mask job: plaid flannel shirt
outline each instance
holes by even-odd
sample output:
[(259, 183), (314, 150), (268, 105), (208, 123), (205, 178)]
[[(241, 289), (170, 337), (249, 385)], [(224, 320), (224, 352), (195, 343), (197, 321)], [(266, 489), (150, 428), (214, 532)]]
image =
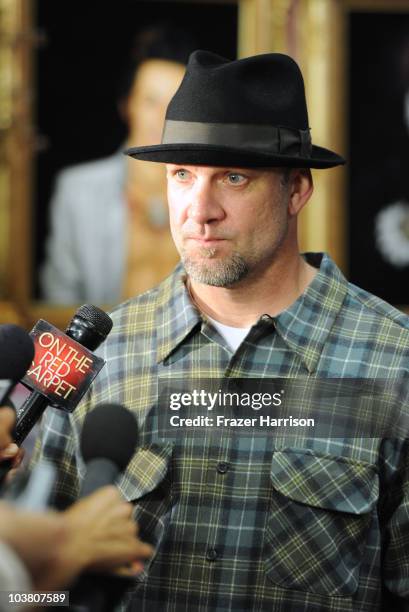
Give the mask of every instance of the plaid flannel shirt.
[(84, 400), (71, 416), (51, 408), (47, 409), (36, 455), (53, 461), (60, 469), (55, 498), (58, 506), (75, 499), (85, 467), (77, 447), (84, 415), (99, 402), (120, 402), (136, 413), (141, 427), (141, 443), (119, 484), (126, 499), (132, 501), (141, 536), (155, 546), (156, 554), (136, 581), (128, 602), (129, 609), (141, 612), (217, 611), (342, 612), (382, 610), (393, 600), (394, 610), (409, 609), (409, 457), (407, 440), (370, 438), (281, 438), (273, 435), (235, 434), (227, 429), (207, 433), (202, 440), (188, 435), (178, 444), (156, 436), (147, 418), (158, 402), (158, 378), (328, 378), (408, 380), (409, 318), (381, 300), (348, 283), (328, 255), (307, 254), (308, 261), (320, 269), (311, 284), (289, 308), (273, 318), (263, 314), (234, 354), (220, 335), (192, 304), (184, 283), (184, 272), (181, 266), (158, 287), (123, 304), (113, 312), (114, 328), (99, 353), (108, 361)]

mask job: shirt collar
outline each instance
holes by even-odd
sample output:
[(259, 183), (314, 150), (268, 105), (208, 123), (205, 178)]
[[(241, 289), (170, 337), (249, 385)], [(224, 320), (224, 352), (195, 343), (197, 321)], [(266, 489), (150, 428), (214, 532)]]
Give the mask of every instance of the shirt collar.
[(299, 356), (310, 373), (314, 372), (326, 341), (344, 301), (348, 288), (348, 284), (345, 278), (332, 260), (327, 254), (317, 253), (307, 253), (303, 255), (309, 264), (319, 268), (317, 273), (302, 295), (288, 308), (275, 317), (275, 329), (287, 345), (291, 349)]
[[(309, 264), (319, 268), (317, 274), (304, 292), (292, 305), (273, 319), (276, 330), (288, 347), (298, 355), (310, 373), (314, 372), (325, 343), (346, 296), (348, 284), (345, 278), (329, 256), (321, 253), (306, 253), (305, 257)], [(161, 362), (173, 352), (197, 326), (203, 324), (199, 311), (192, 303), (185, 284), (186, 274), (180, 262), (175, 270), (159, 287), (156, 318), (157, 332), (157, 363)]]
[(156, 324), (157, 326), (157, 363), (159, 363), (169, 356), (179, 345), (202, 321), (199, 310), (192, 304), (187, 288), (185, 284), (186, 278), (186, 273), (182, 264), (180, 262), (174, 271), (159, 287), (159, 292), (156, 304), (157, 304)]

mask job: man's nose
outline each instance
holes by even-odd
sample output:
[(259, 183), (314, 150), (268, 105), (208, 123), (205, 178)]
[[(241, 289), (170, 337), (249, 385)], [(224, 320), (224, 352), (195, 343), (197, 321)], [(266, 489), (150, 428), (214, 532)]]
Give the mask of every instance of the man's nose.
[(202, 225), (223, 219), (225, 215), (224, 209), (218, 199), (217, 191), (214, 185), (209, 181), (205, 179), (199, 179), (196, 183), (192, 191), (188, 213), (188, 217), (195, 222)]

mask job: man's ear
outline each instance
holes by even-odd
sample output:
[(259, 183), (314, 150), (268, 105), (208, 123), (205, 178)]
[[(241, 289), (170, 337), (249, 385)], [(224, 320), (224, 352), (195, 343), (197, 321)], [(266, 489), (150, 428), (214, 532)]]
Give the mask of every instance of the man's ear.
[(309, 168), (298, 168), (291, 171), (289, 182), (289, 200), (288, 211), (290, 216), (296, 216), (308, 202), (313, 192), (313, 181), (311, 171)]

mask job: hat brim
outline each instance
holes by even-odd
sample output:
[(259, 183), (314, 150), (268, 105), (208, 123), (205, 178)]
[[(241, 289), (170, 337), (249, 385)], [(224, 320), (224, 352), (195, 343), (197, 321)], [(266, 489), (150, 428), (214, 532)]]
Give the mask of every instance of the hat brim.
[(310, 157), (288, 156), (248, 149), (246, 150), (219, 145), (183, 143), (138, 147), (132, 147), (124, 151), (125, 154), (137, 159), (154, 162), (175, 164), (246, 167), (307, 167), (321, 169), (334, 167), (345, 164), (345, 159), (333, 152), (325, 148), (313, 145)]

